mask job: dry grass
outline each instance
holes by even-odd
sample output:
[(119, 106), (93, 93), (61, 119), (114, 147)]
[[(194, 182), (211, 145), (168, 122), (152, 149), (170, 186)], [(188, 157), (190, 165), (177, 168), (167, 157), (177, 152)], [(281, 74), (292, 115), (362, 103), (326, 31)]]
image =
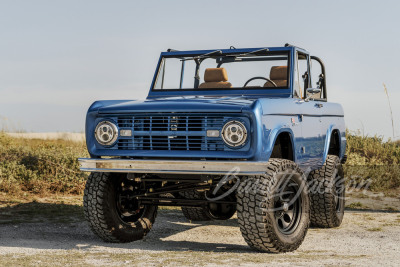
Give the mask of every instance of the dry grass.
[(368, 228), (367, 231), (376, 232), (382, 231), (384, 230), (380, 227), (371, 227), (373, 228)]
[[(77, 158), (88, 156), (85, 144), (81, 142), (76, 142), (61, 140), (41, 140), (17, 138), (13, 138), (0, 132), (0, 192), (12, 193), (14, 195), (20, 195), (28, 192), (39, 196), (49, 194), (59, 193), (64, 194), (82, 194), (87, 174), (79, 171)], [(372, 183), (369, 189), (377, 191), (397, 192), (400, 187), (400, 142), (385, 142), (379, 137), (360, 136), (359, 134), (347, 133), (348, 146), (347, 147), (348, 161), (345, 167), (346, 176), (360, 183), (366, 179), (371, 179)]]
[(391, 120), (392, 124), (392, 137), (395, 138), (395, 132), (394, 121), (392, 109), (389, 95), (386, 85), (383, 83), (384, 90), (387, 97), (389, 109), (390, 111)]
[(72, 142), (60, 140), (30, 140), (26, 139), (12, 138), (0, 132), (0, 191), (17, 194), (23, 192), (29, 192), (37, 194), (56, 193), (63, 193), (82, 194), (87, 174), (80, 172), (77, 157), (87, 157), (86, 145), (82, 142)]
[(347, 150), (348, 160), (344, 167), (346, 177), (355, 181), (361, 183), (369, 178), (371, 181), (370, 189), (376, 191), (389, 191), (400, 187), (400, 146), (399, 142), (393, 142), (389, 140), (385, 142), (382, 137), (374, 136), (375, 137), (361, 136), (360, 133), (353, 133), (347, 132)]

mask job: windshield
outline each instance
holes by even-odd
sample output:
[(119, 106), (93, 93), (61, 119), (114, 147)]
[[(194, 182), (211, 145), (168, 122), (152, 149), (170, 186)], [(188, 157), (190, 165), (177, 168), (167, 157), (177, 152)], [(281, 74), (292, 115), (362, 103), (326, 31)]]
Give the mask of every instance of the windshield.
[(258, 89), (283, 89), (288, 88), (289, 52), (270, 52), (264, 51), (240, 54), (230, 54), (222, 55), (219, 50), (204, 55), (171, 57), (163, 57), (158, 72), (155, 84), (153, 90), (205, 90), (245, 88)]

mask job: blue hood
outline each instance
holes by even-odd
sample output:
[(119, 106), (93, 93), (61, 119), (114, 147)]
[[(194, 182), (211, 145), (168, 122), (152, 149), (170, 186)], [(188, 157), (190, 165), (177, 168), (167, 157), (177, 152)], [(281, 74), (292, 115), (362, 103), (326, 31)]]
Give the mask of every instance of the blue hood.
[(100, 114), (114, 114), (152, 112), (241, 112), (244, 110), (250, 110), (256, 100), (232, 97), (230, 98), (204, 98), (198, 97), (189, 98), (176, 97), (172, 98), (153, 99), (141, 100), (116, 100), (98, 101), (94, 103), (88, 111), (96, 111)]

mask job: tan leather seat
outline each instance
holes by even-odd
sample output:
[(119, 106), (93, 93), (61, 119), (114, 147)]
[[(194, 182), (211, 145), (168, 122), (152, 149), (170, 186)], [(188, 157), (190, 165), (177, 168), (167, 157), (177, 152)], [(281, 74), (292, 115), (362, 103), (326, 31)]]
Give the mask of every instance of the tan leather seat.
[(230, 82), (226, 82), (228, 81), (228, 76), (225, 68), (208, 68), (205, 70), (204, 77), (204, 83), (200, 84), (199, 88), (201, 89), (220, 88), (231, 88), (232, 84)]
[[(287, 76), (288, 78), (287, 71), (287, 66), (273, 66), (270, 71), (270, 75), (269, 79), (273, 81), (277, 86), (278, 87), (287, 87)], [(275, 87), (271, 82), (267, 81), (264, 85), (264, 87)]]

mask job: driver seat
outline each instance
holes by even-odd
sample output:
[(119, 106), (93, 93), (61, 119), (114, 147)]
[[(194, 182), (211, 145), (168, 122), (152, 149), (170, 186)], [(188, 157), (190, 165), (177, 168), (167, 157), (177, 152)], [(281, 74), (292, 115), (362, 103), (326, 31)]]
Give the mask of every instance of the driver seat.
[[(277, 86), (278, 87), (287, 87), (288, 78), (287, 71), (287, 66), (273, 66), (270, 71), (270, 75), (269, 79), (273, 81)], [(264, 87), (275, 87), (271, 82), (267, 81), (264, 85)]]
[(232, 88), (232, 84), (228, 81), (228, 76), (225, 68), (208, 68), (205, 70), (204, 77), (204, 83), (200, 84), (199, 88), (201, 89), (220, 88)]

